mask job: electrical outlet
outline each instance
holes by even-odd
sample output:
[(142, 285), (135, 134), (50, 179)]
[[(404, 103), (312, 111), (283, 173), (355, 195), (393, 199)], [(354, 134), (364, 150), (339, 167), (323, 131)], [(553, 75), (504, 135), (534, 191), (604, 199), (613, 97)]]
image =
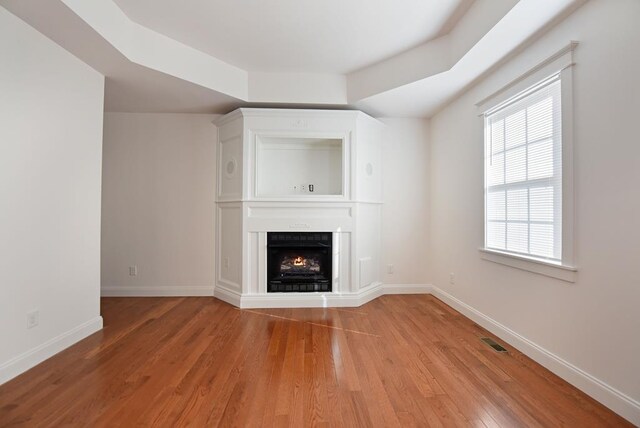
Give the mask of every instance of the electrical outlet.
[(454, 273), (450, 273), (449, 278), (449, 282), (451, 285), (455, 285), (455, 275)]
[(137, 264), (129, 267), (129, 275), (132, 276), (137, 276), (138, 272)]
[(394, 272), (394, 265), (392, 264), (388, 264), (387, 267), (387, 273), (389, 274), (393, 274)]
[(305, 184), (303, 184), (300, 186), (301, 190), (302, 193), (306, 193), (307, 191), (307, 185)]
[(314, 186), (313, 184), (309, 184), (308, 187), (310, 193), (314, 192)]
[(34, 311), (27, 313), (27, 328), (30, 329), (35, 327), (38, 326), (39, 322), (39, 312), (38, 310), (34, 310)]

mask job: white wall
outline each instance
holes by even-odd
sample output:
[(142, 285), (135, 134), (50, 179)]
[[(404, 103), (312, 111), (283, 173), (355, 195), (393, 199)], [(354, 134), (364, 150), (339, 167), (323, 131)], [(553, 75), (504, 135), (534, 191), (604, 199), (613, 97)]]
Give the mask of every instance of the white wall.
[[(188, 114), (154, 114), (106, 113), (104, 129), (102, 231), (102, 294), (129, 295), (212, 295), (214, 282), (215, 168), (216, 128), (211, 122), (215, 116)], [(138, 266), (137, 276), (129, 276), (129, 266)]]
[[(102, 327), (99, 309), (101, 152), (104, 77), (4, 9), (0, 8), (0, 346), (0, 384)], [(39, 310), (39, 325), (27, 330), (27, 312)]]
[[(638, 49), (640, 42), (637, 19), (640, 15), (640, 3), (636, 0), (592, 0), (538, 41), (453, 102), (432, 119), (431, 243), (432, 281), (435, 286), (597, 379), (574, 372), (572, 381), (636, 423), (640, 423), (640, 263), (640, 149), (637, 126), (640, 109), (640, 57)], [(574, 70), (576, 245), (578, 280), (573, 284), (481, 260), (478, 250), (483, 242), (483, 124), (474, 104), (501, 87), (571, 41), (579, 41)], [(449, 285), (449, 272), (456, 273), (456, 285)]]
[[(384, 284), (427, 284), (429, 266), (427, 261), (429, 217), (429, 121), (421, 119), (399, 118), (382, 118), (386, 126), (383, 142), (383, 194), (384, 204), (382, 210), (382, 276)], [(388, 264), (393, 264), (393, 274), (388, 273)]]

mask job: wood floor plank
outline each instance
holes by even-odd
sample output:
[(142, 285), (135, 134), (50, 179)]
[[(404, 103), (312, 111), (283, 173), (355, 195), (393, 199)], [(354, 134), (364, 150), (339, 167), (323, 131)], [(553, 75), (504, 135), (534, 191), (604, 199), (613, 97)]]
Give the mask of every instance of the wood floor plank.
[(624, 427), (632, 425), (508, 345), (506, 353), (497, 353), (480, 341), (480, 336), (500, 340), (431, 295), (387, 295), (358, 308), (271, 309), (240, 310), (213, 298), (103, 298), (101, 307), (106, 328), (0, 387), (0, 427), (113, 426), (277, 426), (289, 427), (398, 426), (549, 427)]

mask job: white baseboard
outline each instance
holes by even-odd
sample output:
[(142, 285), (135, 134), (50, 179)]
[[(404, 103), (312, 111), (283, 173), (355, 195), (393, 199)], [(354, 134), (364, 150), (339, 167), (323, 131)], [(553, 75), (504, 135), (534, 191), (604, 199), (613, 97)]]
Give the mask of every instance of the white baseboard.
[(240, 308), (245, 309), (272, 308), (311, 308), (334, 307), (353, 307), (358, 306), (358, 295), (336, 295), (332, 293), (288, 293), (282, 296), (276, 295), (248, 295), (242, 296)]
[(358, 307), (375, 299), (385, 294), (385, 285), (380, 282), (371, 285), (362, 290), (356, 294), (357, 298), (353, 305), (344, 305), (347, 307)]
[(214, 297), (215, 297), (225, 302), (237, 307), (241, 307), (241, 297), (242, 297), (240, 293), (236, 291), (227, 289), (219, 285), (214, 288)]
[(432, 286), (428, 284), (384, 284), (384, 295), (401, 294), (431, 294), (432, 290)]
[(368, 287), (359, 293), (287, 293), (251, 295), (241, 295), (237, 292), (228, 290), (218, 286), (216, 288), (215, 296), (229, 303), (244, 309), (269, 308), (311, 308), (334, 307), (357, 307), (384, 294), (383, 284), (377, 283)]
[(103, 320), (100, 315), (66, 332), (61, 334), (30, 350), (13, 358), (10, 360), (0, 365), (0, 385), (6, 382), (37, 365), (56, 354), (92, 334), (102, 329), (103, 325)]
[(106, 297), (166, 297), (213, 296), (233, 305), (244, 308), (307, 307), (314, 307), (335, 306), (350, 307), (359, 306), (382, 295), (389, 294), (427, 294), (431, 292), (431, 286), (426, 284), (389, 284), (375, 283), (359, 293), (344, 293), (340, 294), (328, 293), (311, 294), (307, 293), (295, 293), (272, 295), (242, 295), (236, 291), (230, 289), (219, 284), (215, 288), (207, 286), (163, 286), (159, 287), (129, 286), (106, 286), (101, 288), (101, 296)]
[(431, 286), (431, 291), (433, 295), (514, 347), (538, 363), (628, 420), (634, 424), (640, 426), (640, 402), (615, 389), (609, 385), (517, 333), (435, 286)]
[(214, 296), (214, 286), (154, 286), (150, 287), (142, 286), (106, 286), (101, 288), (101, 296), (106, 297), (169, 297), (192, 296)]
[(431, 292), (431, 286), (426, 284), (399, 284), (395, 285), (378, 283), (374, 283), (358, 293), (288, 293), (249, 295), (242, 295), (236, 291), (217, 285), (214, 295), (219, 299), (238, 307), (245, 309), (268, 308), (300, 308), (323, 307), (358, 307), (376, 298), (386, 294), (427, 294)]

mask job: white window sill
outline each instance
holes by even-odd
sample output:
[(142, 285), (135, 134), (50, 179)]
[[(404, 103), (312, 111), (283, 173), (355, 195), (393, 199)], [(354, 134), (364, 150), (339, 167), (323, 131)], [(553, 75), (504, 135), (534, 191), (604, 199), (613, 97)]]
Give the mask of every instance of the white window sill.
[(482, 259), (516, 268), (569, 282), (574, 283), (577, 272), (576, 268), (571, 266), (563, 265), (512, 254), (484, 248), (479, 249)]

